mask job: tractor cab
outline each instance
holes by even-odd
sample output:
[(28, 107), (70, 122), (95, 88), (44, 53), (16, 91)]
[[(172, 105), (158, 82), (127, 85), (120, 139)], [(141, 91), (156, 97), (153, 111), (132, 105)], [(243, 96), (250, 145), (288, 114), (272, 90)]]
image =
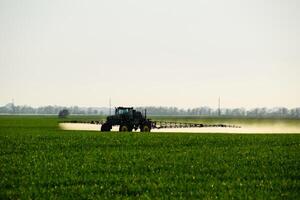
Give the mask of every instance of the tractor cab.
[(133, 113), (133, 107), (117, 107), (115, 110), (115, 115), (125, 115), (123, 114), (128, 115), (132, 115)]

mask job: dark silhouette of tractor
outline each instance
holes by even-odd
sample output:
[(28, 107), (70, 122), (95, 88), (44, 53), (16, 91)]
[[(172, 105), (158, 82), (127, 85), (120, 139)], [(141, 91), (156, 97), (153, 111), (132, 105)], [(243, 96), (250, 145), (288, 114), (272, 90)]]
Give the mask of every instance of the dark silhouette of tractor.
[(143, 116), (141, 112), (134, 110), (133, 107), (117, 107), (115, 110), (115, 115), (108, 116), (105, 123), (103, 123), (101, 127), (101, 131), (106, 132), (110, 131), (112, 128), (112, 126), (119, 125), (119, 131), (122, 132), (130, 132), (134, 129), (135, 130), (140, 129), (141, 132), (150, 132), (150, 131), (152, 127), (152, 122), (148, 119), (146, 117), (146, 109), (144, 116)]

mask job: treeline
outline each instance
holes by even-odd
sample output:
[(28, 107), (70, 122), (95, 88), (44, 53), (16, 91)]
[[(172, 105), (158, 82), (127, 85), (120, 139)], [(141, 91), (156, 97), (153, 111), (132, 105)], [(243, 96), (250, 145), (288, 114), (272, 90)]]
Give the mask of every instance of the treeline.
[(106, 115), (109, 111), (109, 109), (107, 108), (84, 107), (73, 106), (69, 107), (61, 106), (45, 106), (34, 108), (30, 106), (17, 106), (11, 103), (8, 104), (2, 107), (0, 107), (0, 113), (3, 114), (42, 114), (40, 115), (47, 114), (58, 115), (58, 114), (61, 110), (66, 109), (68, 110), (70, 114), (81, 115)]
[[(187, 109), (180, 109), (176, 107), (138, 107), (135, 109), (142, 111), (143, 113), (146, 108), (148, 115), (156, 115), (161, 116), (165, 115), (182, 116), (203, 116), (212, 117), (216, 116), (231, 117), (247, 117), (270, 118), (274, 117), (283, 118), (300, 118), (300, 107), (296, 108), (289, 109), (284, 107), (268, 108), (265, 107), (261, 108), (256, 108), (248, 110), (244, 108), (230, 108), (215, 109), (208, 107), (202, 107)], [(11, 103), (4, 106), (0, 107), (0, 114), (50, 114), (57, 115), (62, 109), (67, 109), (71, 115), (109, 115), (109, 108), (105, 107), (83, 107), (73, 106), (69, 107), (59, 106), (45, 106), (34, 108), (30, 106), (16, 106)], [(111, 113), (114, 113), (113, 108)]]
[(300, 107), (296, 108), (289, 109), (284, 107), (268, 108), (265, 107), (261, 108), (256, 108), (247, 110), (244, 108), (229, 108), (215, 109), (208, 107), (203, 107), (187, 109), (179, 109), (175, 107), (139, 107), (138, 110), (142, 111), (146, 109), (149, 115), (168, 115), (191, 116), (210, 116), (215, 117), (213, 116), (236, 117), (255, 117), (266, 118), (270, 117), (287, 118), (300, 118)]

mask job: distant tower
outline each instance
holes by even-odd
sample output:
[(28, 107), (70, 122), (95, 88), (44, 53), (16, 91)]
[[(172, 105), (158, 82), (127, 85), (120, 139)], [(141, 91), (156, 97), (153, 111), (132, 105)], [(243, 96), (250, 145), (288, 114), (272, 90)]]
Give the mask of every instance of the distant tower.
[(220, 101), (220, 96), (218, 99), (218, 115), (220, 118), (221, 114)]

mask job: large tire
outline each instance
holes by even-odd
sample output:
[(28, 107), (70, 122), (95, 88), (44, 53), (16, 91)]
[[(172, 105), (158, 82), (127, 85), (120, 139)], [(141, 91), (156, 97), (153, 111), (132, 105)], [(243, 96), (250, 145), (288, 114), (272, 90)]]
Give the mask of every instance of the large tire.
[(110, 125), (106, 123), (102, 124), (101, 128), (101, 132), (109, 132), (111, 129)]
[(150, 132), (151, 130), (151, 126), (148, 124), (143, 124), (140, 128), (141, 132)]
[(120, 125), (119, 130), (119, 132), (131, 132), (132, 130), (132, 129), (129, 125), (123, 124), (124, 125)]

